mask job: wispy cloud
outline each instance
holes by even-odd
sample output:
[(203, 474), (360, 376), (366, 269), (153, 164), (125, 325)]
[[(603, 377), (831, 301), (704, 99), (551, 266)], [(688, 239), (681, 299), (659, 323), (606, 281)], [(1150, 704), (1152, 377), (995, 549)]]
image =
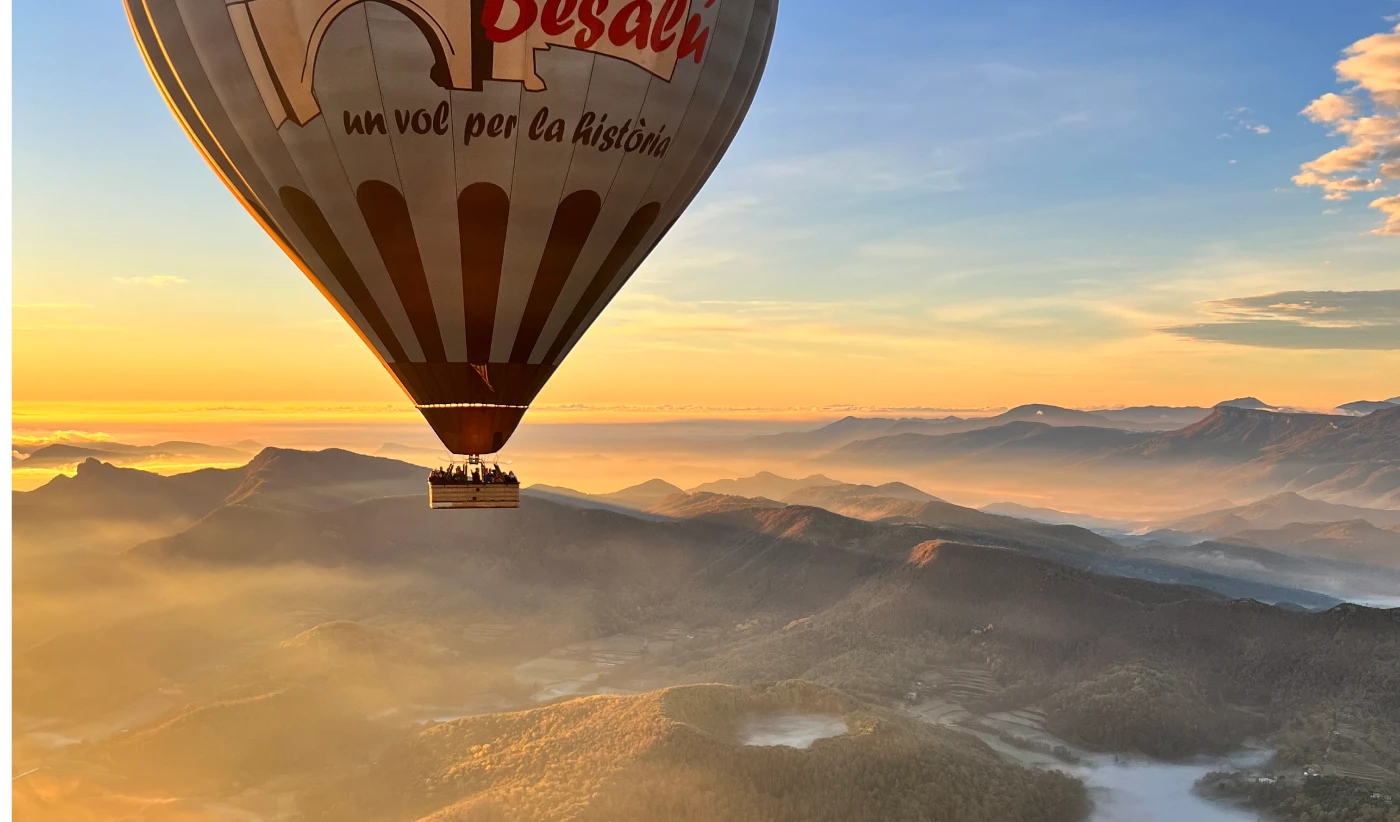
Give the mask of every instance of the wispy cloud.
[(17, 310), (34, 310), (55, 311), (78, 310), (86, 310), (95, 308), (93, 304), (77, 303), (54, 303), (43, 302), (39, 303), (17, 303), (12, 306)]
[[(1300, 113), (1314, 122), (1330, 126), (1333, 134), (1346, 139), (1346, 144), (1302, 165), (1293, 180), (1296, 185), (1320, 187), (1328, 200), (1347, 200), (1354, 194), (1383, 191), (1390, 180), (1400, 179), (1400, 23), (1393, 31), (1379, 33), (1355, 42), (1345, 50), (1345, 57), (1335, 65), (1339, 81), (1352, 84), (1343, 94), (1326, 93), (1311, 103)], [(1400, 196), (1381, 196), (1369, 204), (1382, 213), (1386, 220), (1371, 233), (1400, 236)]]
[(125, 285), (134, 285), (155, 287), (159, 288), (170, 285), (180, 285), (188, 282), (185, 278), (167, 275), (155, 275), (142, 277), (113, 277), (115, 282)]
[(49, 430), (19, 429), (12, 432), (12, 450), (28, 452), (40, 447), (53, 444), (79, 444), (99, 442), (111, 442), (114, 438), (110, 435), (102, 432), (73, 430)]
[[(1248, 132), (1260, 135), (1266, 135), (1271, 133), (1271, 128), (1255, 120), (1250, 109), (1246, 107), (1236, 107), (1226, 111), (1223, 118), (1238, 131)], [(1228, 134), (1218, 135), (1223, 138), (1228, 138), (1232, 135)]]
[(1202, 306), (1212, 319), (1208, 322), (1162, 328), (1166, 333), (1202, 341), (1268, 348), (1299, 349), (1400, 350), (1400, 290), (1380, 291), (1295, 291), (1211, 301)]

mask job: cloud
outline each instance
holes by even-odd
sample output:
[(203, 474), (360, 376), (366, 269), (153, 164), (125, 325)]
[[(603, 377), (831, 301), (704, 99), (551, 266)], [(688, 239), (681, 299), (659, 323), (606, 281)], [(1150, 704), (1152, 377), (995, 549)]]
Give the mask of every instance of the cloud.
[(160, 288), (169, 285), (180, 285), (189, 282), (184, 278), (166, 275), (154, 275), (142, 277), (113, 277), (114, 281), (124, 285), (142, 285)]
[(1330, 123), (1355, 116), (1357, 109), (1355, 101), (1348, 97), (1329, 92), (1316, 99), (1303, 110), (1302, 114), (1314, 122), (1323, 123)]
[[(1226, 111), (1224, 117), (1227, 121), (1233, 124), (1237, 130), (1246, 131), (1261, 135), (1271, 134), (1271, 128), (1252, 119), (1251, 110), (1246, 107), (1237, 107)], [(1229, 138), (1229, 134), (1222, 134), (1221, 137)]]
[[(1346, 144), (1302, 165), (1292, 180), (1295, 185), (1322, 188), (1326, 200), (1346, 200), (1356, 193), (1383, 191), (1389, 179), (1400, 179), (1400, 23), (1393, 30), (1366, 37), (1347, 47), (1335, 67), (1338, 80), (1352, 85), (1345, 94), (1326, 93), (1311, 102), (1301, 113), (1311, 121), (1331, 126), (1333, 136), (1346, 138)], [(1384, 235), (1400, 235), (1400, 209), (1395, 196), (1382, 196), (1370, 204), (1386, 216), (1386, 221), (1371, 233)]]
[(1347, 146), (1330, 151), (1322, 155), (1315, 160), (1305, 163), (1301, 167), (1304, 172), (1312, 172), (1322, 175), (1360, 171), (1368, 168), (1379, 157), (1379, 148), (1373, 145), (1360, 144)]
[(1304, 291), (1284, 292), (1206, 302), (1203, 306), (1212, 321), (1158, 329), (1166, 333), (1195, 340), (1264, 348), (1358, 350), (1400, 350), (1400, 290), (1379, 291)]
[(1356, 42), (1346, 49), (1347, 57), (1337, 64), (1336, 69), (1340, 79), (1351, 82), (1370, 93), (1377, 104), (1393, 109), (1400, 109), (1400, 22), (1390, 33), (1381, 32)]
[(1386, 218), (1386, 222), (1372, 232), (1376, 234), (1385, 235), (1400, 236), (1400, 195), (1376, 199), (1368, 207), (1380, 210)]
[(12, 450), (26, 453), (44, 446), (54, 444), (81, 444), (113, 441), (113, 437), (107, 433), (76, 430), (52, 430), (18, 429), (12, 432)]

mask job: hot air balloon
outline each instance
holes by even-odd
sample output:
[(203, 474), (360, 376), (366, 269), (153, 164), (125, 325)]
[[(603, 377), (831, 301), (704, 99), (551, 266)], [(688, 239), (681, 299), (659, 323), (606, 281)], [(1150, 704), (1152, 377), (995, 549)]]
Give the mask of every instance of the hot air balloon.
[(514, 507), (519, 484), (471, 481), (488, 470), (479, 456), (499, 452), (562, 360), (697, 194), (736, 134), (759, 84), (775, 27), (778, 0), (125, 0), (132, 27), (152, 74), (178, 120), (229, 189), (343, 316), (393, 375), (451, 454), (474, 458), (465, 482), (434, 488), (434, 507)]

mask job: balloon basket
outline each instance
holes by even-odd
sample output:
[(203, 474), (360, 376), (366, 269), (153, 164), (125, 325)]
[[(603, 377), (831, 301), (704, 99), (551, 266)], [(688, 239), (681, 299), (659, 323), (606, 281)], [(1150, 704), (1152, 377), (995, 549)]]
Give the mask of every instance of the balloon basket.
[(515, 509), (520, 507), (520, 486), (513, 484), (488, 484), (438, 485), (429, 483), (430, 507), (435, 510), (466, 509)]

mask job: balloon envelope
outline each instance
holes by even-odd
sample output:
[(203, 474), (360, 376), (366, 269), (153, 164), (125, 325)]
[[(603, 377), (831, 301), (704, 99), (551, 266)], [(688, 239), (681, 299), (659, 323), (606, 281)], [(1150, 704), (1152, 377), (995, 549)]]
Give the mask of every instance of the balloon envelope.
[(453, 454), (499, 451), (562, 359), (687, 206), (726, 150), (756, 92), (776, 23), (777, 0), (125, 0), (134, 32), (154, 77), (178, 119), (230, 189), (374, 350)]

